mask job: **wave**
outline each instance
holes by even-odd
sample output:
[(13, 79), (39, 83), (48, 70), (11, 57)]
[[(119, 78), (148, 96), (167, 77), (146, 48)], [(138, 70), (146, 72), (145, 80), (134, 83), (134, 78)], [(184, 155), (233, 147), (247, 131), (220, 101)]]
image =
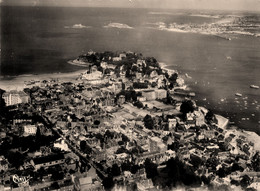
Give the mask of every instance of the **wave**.
[(87, 26), (80, 24), (75, 24), (71, 26), (66, 26), (63, 28), (67, 28), (80, 29), (87, 28), (91, 28), (91, 26)]
[(110, 23), (107, 25), (103, 27), (106, 28), (113, 28), (128, 29), (133, 29), (133, 27), (128, 26), (130, 25), (119, 23)]

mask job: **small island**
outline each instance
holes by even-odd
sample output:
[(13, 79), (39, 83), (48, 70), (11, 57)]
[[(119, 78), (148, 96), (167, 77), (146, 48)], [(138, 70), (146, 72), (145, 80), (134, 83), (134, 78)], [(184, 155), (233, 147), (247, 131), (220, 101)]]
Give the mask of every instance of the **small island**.
[(256, 133), (240, 130), (230, 125), (228, 119), (198, 105), (192, 98), (195, 94), (187, 89), (187, 85), (177, 71), (166, 69), (165, 65), (159, 62), (153, 57), (146, 57), (140, 53), (129, 52), (112, 52), (108, 51), (100, 53), (91, 51), (80, 56), (75, 60), (68, 63), (82, 66), (86, 69), (78, 73), (69, 74), (70, 78), (66, 78), (66, 74), (54, 74), (46, 78), (39, 76), (28, 77), (21, 90), (11, 90), (1, 91), (0, 130), (0, 148), (1, 190), (25, 189), (38, 190), (105, 190), (125, 188), (132, 190), (166, 190), (182, 187), (191, 188), (229, 190), (244, 189), (255, 189), (259, 181), (260, 171), (260, 138)]

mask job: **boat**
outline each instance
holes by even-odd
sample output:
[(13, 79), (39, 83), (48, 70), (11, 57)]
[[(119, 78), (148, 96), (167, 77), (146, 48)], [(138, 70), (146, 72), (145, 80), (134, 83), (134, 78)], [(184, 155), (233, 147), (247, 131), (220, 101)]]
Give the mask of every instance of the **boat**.
[(239, 97), (242, 97), (242, 95), (243, 94), (239, 93), (234, 94)]
[(259, 86), (255, 85), (250, 85), (250, 88), (257, 89), (259, 89)]
[(190, 78), (191, 79), (193, 77), (189, 76), (186, 72), (185, 74), (186, 78)]

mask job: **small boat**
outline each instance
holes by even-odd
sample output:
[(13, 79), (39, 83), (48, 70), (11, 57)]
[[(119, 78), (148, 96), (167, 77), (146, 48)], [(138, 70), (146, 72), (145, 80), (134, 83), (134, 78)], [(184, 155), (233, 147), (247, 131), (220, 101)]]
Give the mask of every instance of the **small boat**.
[(239, 93), (234, 94), (239, 97), (242, 97), (242, 95), (243, 94)]
[(257, 89), (259, 89), (259, 86), (255, 85), (250, 85), (250, 88)]
[(186, 78), (190, 78), (191, 79), (193, 77), (189, 76), (186, 72), (185, 74)]

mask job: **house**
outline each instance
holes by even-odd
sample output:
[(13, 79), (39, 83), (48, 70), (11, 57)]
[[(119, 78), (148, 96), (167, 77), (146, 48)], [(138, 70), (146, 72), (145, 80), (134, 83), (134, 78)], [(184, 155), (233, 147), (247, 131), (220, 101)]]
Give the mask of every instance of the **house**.
[(4, 171), (4, 172), (8, 170), (8, 163), (7, 158), (6, 160), (4, 156), (0, 156), (0, 172), (3, 171)]
[(137, 190), (140, 191), (146, 191), (154, 189), (154, 187), (153, 183), (151, 179), (145, 179), (143, 180), (139, 180), (141, 181), (137, 182)]
[(138, 96), (137, 99), (137, 100), (141, 102), (145, 102), (146, 101), (146, 97), (142, 96)]
[(84, 178), (79, 178), (79, 182), (81, 190), (86, 190), (90, 188), (92, 184), (92, 177), (82, 177)]
[(89, 73), (83, 73), (81, 76), (82, 80), (85, 80), (85, 82), (93, 85), (101, 84), (102, 82), (101, 77), (102, 79), (102, 72), (98, 71), (95, 71), (93, 68), (93, 72), (88, 74)]
[(115, 101), (115, 97), (112, 93), (106, 92), (103, 98), (102, 99), (102, 105), (105, 106), (112, 106), (116, 103), (113, 102)]
[(168, 123), (169, 131), (170, 131), (176, 128), (177, 123), (177, 119), (175, 118), (171, 119), (171, 118), (168, 119)]
[(100, 181), (96, 181), (98, 180), (96, 179), (91, 176), (89, 176), (85, 177), (77, 178), (75, 182), (76, 183), (75, 186), (75, 190), (87, 191), (102, 190), (103, 190), (103, 188)]
[(137, 62), (137, 64), (139, 67), (143, 65), (146, 67), (146, 65), (145, 60), (138, 59)]
[(34, 125), (27, 125), (23, 126), (23, 136), (25, 136), (36, 135), (37, 129), (38, 128)]
[(70, 151), (70, 148), (69, 150), (68, 146), (63, 139), (59, 139), (61, 140), (57, 140), (54, 144), (54, 148), (58, 148), (62, 151)]
[(38, 157), (31, 160), (31, 163), (35, 169), (35, 170), (39, 170), (42, 166), (43, 168), (53, 166), (55, 165), (62, 164), (66, 161), (65, 160), (64, 154), (54, 154), (45, 156), (41, 157)]
[(163, 143), (161, 139), (157, 137), (153, 137), (149, 139), (149, 151), (152, 152), (165, 152), (167, 150), (167, 146)]
[(143, 91), (142, 92), (142, 96), (146, 98), (146, 100), (150, 101), (151, 100), (155, 100), (156, 98), (156, 94), (154, 90), (145, 90)]
[(125, 102), (125, 96), (124, 95), (120, 95), (117, 101), (117, 104), (120, 105), (124, 104)]
[(113, 57), (112, 60), (113, 61), (117, 62), (115, 61), (121, 61), (123, 59), (120, 57)]
[(216, 137), (215, 132), (214, 130), (207, 130), (203, 129), (205, 130), (201, 130), (201, 134), (204, 135), (205, 138), (212, 139)]
[(196, 125), (195, 114), (190, 112), (186, 114), (187, 121), (186, 119), (187, 125), (188, 127), (195, 126)]
[(156, 99), (163, 99), (167, 97), (167, 91), (164, 89), (157, 89), (156, 91), (155, 89)]
[(125, 53), (121, 53), (120, 55), (119, 53), (119, 57), (122, 59), (126, 58), (126, 54)]
[(198, 110), (200, 111), (194, 111), (195, 118), (195, 122), (196, 126), (202, 127), (201, 126), (205, 125), (205, 117), (203, 113), (201, 112), (203, 111)]
[(150, 73), (150, 78), (154, 78), (158, 76), (157, 70), (156, 72), (155, 70)]
[(30, 98), (25, 92), (21, 91), (11, 90), (12, 91), (6, 92), (2, 95), (2, 97), (4, 100), (6, 104), (6, 106), (14, 105), (22, 103), (28, 103), (30, 99)]
[(135, 76), (136, 74), (136, 79), (141, 79), (142, 77), (142, 73), (140, 72), (136, 72)]
[(100, 64), (100, 66), (104, 69), (106, 69), (108, 67), (108, 63), (107, 62), (103, 62), (103, 60)]

